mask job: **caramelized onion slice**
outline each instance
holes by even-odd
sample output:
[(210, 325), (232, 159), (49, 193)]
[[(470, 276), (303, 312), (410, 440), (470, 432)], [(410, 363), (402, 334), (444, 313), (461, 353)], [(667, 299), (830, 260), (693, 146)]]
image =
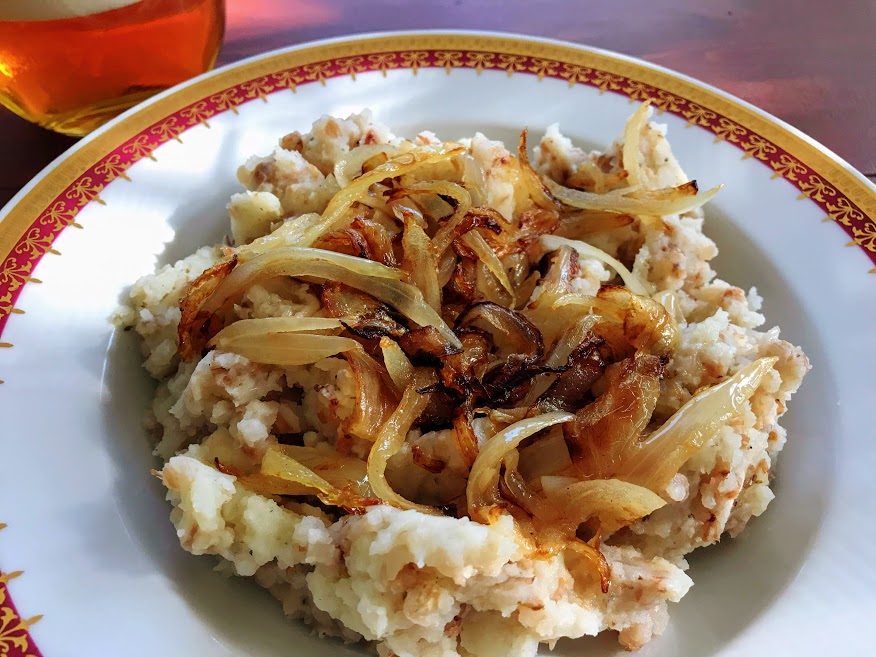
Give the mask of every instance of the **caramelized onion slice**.
[(476, 328), (492, 335), (495, 346), (499, 349), (500, 357), (508, 358), (513, 356), (516, 361), (523, 364), (531, 364), (541, 357), (544, 351), (544, 347), (540, 332), (526, 317), (515, 311), (491, 302), (482, 302), (470, 306), (457, 319), (456, 330)]
[(379, 344), (383, 354), (384, 366), (397, 391), (400, 395), (410, 383), (414, 374), (414, 368), (407, 356), (397, 342), (387, 337), (381, 337)]
[(441, 288), (438, 277), (438, 257), (432, 242), (424, 231), (413, 218), (406, 218), (402, 242), (404, 255), (402, 264), (402, 268), (409, 276), (411, 281), (422, 293), (427, 304), (437, 312), (441, 311)]
[(350, 227), (344, 228), (325, 235), (316, 242), (316, 247), (379, 262), (389, 267), (397, 266), (389, 232), (379, 223), (370, 219), (359, 217), (354, 220)]
[(503, 306), (515, 307), (510, 302), (507, 292), (496, 279), (483, 262), (478, 259), (474, 267), (475, 277), (475, 292), (477, 296), (477, 301), (490, 301)]
[(344, 423), (344, 430), (353, 435), (365, 440), (374, 441), (381, 427), (391, 414), (398, 400), (385, 369), (362, 349), (347, 350), (345, 357), (351, 369), (356, 386), (356, 398), (353, 412)]
[[(566, 295), (555, 301), (554, 307), (573, 306), (582, 306), (614, 323), (622, 330), (624, 338), (637, 349), (661, 356), (670, 354), (678, 343), (679, 337), (678, 329), (671, 315), (662, 305), (649, 297), (636, 294), (625, 288), (617, 286), (603, 286), (595, 297), (576, 295)], [(593, 326), (597, 333), (602, 330), (598, 322)]]
[(459, 349), (448, 344), (436, 328), (429, 326), (411, 330), (402, 335), (398, 339), (399, 344), (406, 354), (413, 359), (439, 360), (445, 357), (460, 353)]
[[(544, 354), (543, 341), (537, 328), (522, 315), (511, 309), (489, 302), (481, 302), (471, 306), (457, 318), (457, 331), (478, 330), (490, 335), (496, 350), (487, 366), (477, 368), (478, 381), (469, 380), (470, 388), (476, 390), (494, 406), (512, 403), (525, 395), (532, 381), (532, 366)], [(459, 380), (465, 381), (464, 371)], [(454, 378), (458, 378), (458, 373), (454, 372)]]
[(593, 571), (597, 573), (601, 591), (606, 595), (609, 591), (610, 585), (611, 569), (607, 561), (601, 551), (596, 547), (586, 542), (573, 537), (565, 543), (563, 547), (573, 552), (583, 559), (584, 563)]
[(609, 266), (616, 271), (630, 291), (640, 295), (649, 296), (653, 293), (653, 285), (649, 282), (641, 280), (637, 277), (619, 261), (603, 251), (583, 241), (568, 239), (551, 235), (541, 236), (541, 243), (548, 250), (555, 250), (563, 246), (567, 246), (576, 250), (580, 256), (595, 259)]
[(476, 231), (471, 231), (462, 236), (462, 242), (473, 251), (478, 258), (496, 279), (511, 298), (511, 307), (516, 306), (516, 296), (515, 291), (499, 258), (481, 234)]
[(664, 506), (666, 502), (649, 489), (628, 482), (615, 479), (604, 479), (584, 481), (568, 484), (565, 477), (556, 477), (546, 476), (541, 478), (542, 488), (548, 503), (553, 507), (552, 511), (558, 514), (561, 523), (566, 524), (574, 531), (579, 525), (592, 519), (598, 520), (599, 530), (602, 536), (607, 536)]
[(432, 239), (436, 254), (439, 262), (443, 259), (445, 253), (452, 243), (463, 235), (477, 228), (486, 228), (495, 233), (501, 233), (503, 224), (507, 223), (500, 213), (491, 208), (479, 208), (469, 208), (465, 213), (455, 212), (453, 216), (443, 223)]
[(404, 498), (393, 490), (386, 479), (385, 473), (388, 462), (403, 446), (408, 432), (413, 424), (429, 403), (430, 395), (417, 393), (420, 382), (414, 382), (406, 388), (396, 409), (383, 425), (376, 437), (374, 445), (369, 454), (367, 468), (369, 482), (376, 496), (385, 502), (402, 509), (411, 509), (432, 515), (440, 515), (439, 511), (433, 507), (417, 504)]
[(181, 316), (178, 326), (178, 350), (182, 360), (191, 361), (200, 356), (209, 337), (221, 328), (221, 318), (200, 311), (206, 301), (237, 266), (237, 257), (234, 256), (207, 269), (191, 283), (183, 295), (180, 305)]
[(697, 182), (694, 179), (678, 186), (652, 190), (644, 189), (638, 186), (629, 190), (620, 190), (614, 193), (622, 193), (631, 198), (646, 201), (675, 201), (681, 199), (685, 199), (696, 196), (699, 190)]
[(634, 218), (630, 215), (605, 212), (601, 211), (583, 211), (563, 216), (553, 234), (557, 236), (573, 239), (580, 239), (586, 236), (609, 231), (628, 226), (634, 222)]
[(572, 188), (589, 190), (599, 194), (606, 193), (626, 182), (627, 174), (625, 170), (605, 172), (600, 164), (600, 157), (590, 157), (577, 163), (577, 170), (565, 178), (565, 185)]
[(520, 453), (518, 449), (512, 449), (506, 455), (503, 461), (504, 469), (504, 474), (499, 481), (499, 490), (502, 497), (511, 501), (531, 516), (543, 516), (545, 512), (544, 501), (530, 486), (519, 471)]
[[(472, 257), (463, 256), (458, 258), (454, 256), (449, 261), (454, 267), (447, 285), (447, 297), (456, 297), (458, 301), (468, 304), (479, 302), (484, 300), (477, 288), (477, 261)], [(449, 250), (448, 255), (453, 253)]]
[(381, 259), (376, 257), (364, 235), (359, 231), (348, 227), (327, 234), (320, 238), (314, 245), (316, 248), (358, 257), (369, 260), (379, 261)]
[(629, 186), (638, 186), (642, 184), (641, 167), (641, 133), (650, 112), (650, 99), (642, 104), (626, 122), (623, 138), (624, 142), (622, 150), (623, 165), (628, 175), (627, 179)]
[(261, 333), (253, 333), (240, 337), (224, 337), (215, 341), (215, 345), (218, 350), (235, 353), (245, 357), (253, 362), (284, 367), (289, 367), (314, 363), (324, 358), (359, 348), (359, 343), (349, 338), (305, 333), (279, 333), (266, 331)]
[(637, 353), (635, 357), (621, 362), (613, 367), (606, 376), (609, 382), (606, 391), (593, 402), (577, 412), (574, 423), (567, 427), (566, 435), (572, 449), (572, 455), (577, 471), (584, 477), (602, 479), (614, 477), (623, 478), (619, 474), (638, 447), (639, 440), (653, 413), (660, 391), (660, 381), (663, 365), (658, 357)]
[(521, 212), (517, 218), (516, 225), (502, 226), (502, 231), (495, 236), (490, 235), (489, 241), (497, 255), (502, 258), (517, 254), (524, 255), (528, 246), (543, 235), (553, 233), (559, 225), (561, 215), (555, 210), (549, 210), (533, 206)]
[[(247, 473), (225, 472), (229, 474), (235, 474), (238, 483), (254, 493), (266, 496), (299, 496), (303, 495), (318, 496), (322, 493), (318, 489), (293, 481), (259, 472)], [(223, 466), (223, 471), (228, 469)]]
[(249, 288), (254, 282), (277, 276), (311, 276), (324, 278), (331, 280), (349, 275), (360, 277), (394, 280), (401, 280), (403, 273), (395, 268), (389, 267), (363, 258), (321, 249), (298, 247), (283, 247), (255, 257), (236, 268), (229, 277), (224, 280), (214, 296), (208, 301), (207, 306), (219, 306), (235, 293)]
[(526, 447), (519, 450), (520, 454), (519, 470), (525, 480), (530, 481), (542, 477), (556, 474), (567, 471), (573, 464), (570, 455), (562, 430), (556, 430)]
[[(717, 186), (707, 191), (693, 195), (672, 195), (668, 198), (655, 198), (652, 192), (651, 197), (637, 198), (632, 195), (637, 188), (628, 188), (619, 193), (596, 194), (565, 187), (546, 177), (542, 179), (554, 197), (567, 205), (581, 209), (609, 211), (624, 214), (658, 216), (686, 213), (701, 207), (717, 194), (722, 186)], [(668, 194), (664, 190), (656, 190)]]
[(465, 404), (457, 408), (453, 416), (453, 435), (466, 466), (470, 467), (476, 460), (479, 450), (478, 440), (471, 423), (471, 413)]
[(322, 222), (322, 217), (316, 213), (308, 213), (298, 217), (286, 219), (282, 224), (269, 234), (256, 239), (249, 243), (236, 248), (236, 254), (240, 261), (244, 262), (256, 256), (270, 251), (277, 248), (301, 245), (305, 240), (307, 233)]
[(379, 152), (365, 161), (361, 166), (362, 173), (366, 173), (387, 162), (390, 157), (385, 153)]
[(438, 264), (438, 284), (441, 289), (448, 284), (456, 273), (457, 265), (457, 258), (455, 254), (452, 250), (447, 250), (439, 261)]
[(365, 315), (379, 315), (388, 311), (387, 307), (366, 293), (343, 284), (332, 281), (328, 281), (321, 286), (320, 298), (323, 311), (331, 317), (352, 321), (356, 318)]
[(473, 204), (477, 206), (483, 205), (486, 201), (486, 183), (485, 174), (483, 168), (474, 158), (469, 152), (462, 157), (463, 167), (462, 181), (471, 195)]
[(400, 324), (382, 307), (375, 311), (363, 314), (355, 318), (343, 322), (343, 326), (355, 336), (366, 339), (378, 339), (385, 336), (399, 337), (408, 331)]
[(391, 306), (420, 326), (434, 326), (452, 346), (459, 348), (459, 341), (435, 310), (426, 303), (421, 292), (415, 287), (399, 280), (403, 275), (403, 271), (363, 259), (323, 250), (297, 247), (282, 247), (253, 258), (235, 269), (220, 284), (203, 306), (203, 310), (210, 314), (214, 313), (258, 282), (278, 276), (311, 276), (340, 282), (366, 292), (381, 301)]
[(531, 197), (536, 205), (544, 209), (556, 209), (562, 206), (546, 187), (540, 176), (531, 164), (528, 156), (527, 145), (527, 129), (521, 131), (518, 146), (518, 159), (523, 178)]
[(573, 411), (582, 406), (588, 395), (593, 384), (603, 375), (605, 364), (597, 348), (604, 342), (600, 338), (590, 335), (582, 340), (580, 344), (572, 350), (565, 365), (568, 369), (561, 373), (553, 383), (538, 399), (535, 406), (538, 412), (544, 412), (557, 410), (568, 411)]
[(518, 421), (498, 432), (482, 446), (471, 470), (466, 491), (469, 514), (471, 518), (480, 522), (489, 522), (491, 515), (488, 509), (500, 503), (499, 488), (499, 478), (502, 461), (510, 451), (516, 449), (524, 439), (546, 428), (575, 419), (573, 415), (560, 412), (553, 412)]
[(486, 333), (476, 330), (471, 331), (460, 331), (459, 336), (463, 346), (461, 352), (442, 359), (442, 367), (439, 372), (442, 383), (445, 388), (465, 395), (470, 394), (483, 373), (489, 359), (492, 347), (492, 340)]
[(340, 188), (344, 189), (355, 179), (362, 174), (364, 164), (378, 154), (395, 154), (398, 148), (390, 144), (365, 144), (354, 148), (337, 161), (334, 167), (334, 174)]
[(329, 498), (335, 491), (333, 485), (293, 458), (285, 455), (278, 451), (269, 448), (264, 457), (261, 466), (261, 473), (294, 482), (318, 491)]
[(301, 333), (342, 329), (342, 323), (339, 319), (318, 317), (271, 317), (253, 319), (239, 320), (228, 326), (218, 333), (208, 342), (208, 346), (215, 346), (244, 338), (257, 337), (280, 333)]
[(453, 182), (442, 180), (428, 180), (413, 183), (393, 190), (390, 199), (394, 200), (410, 196), (423, 197), (431, 195), (450, 198), (453, 202), (452, 206), (445, 201), (443, 205), (449, 207), (450, 212), (433, 214), (434, 219), (443, 219), (458, 210), (460, 215), (464, 214), (472, 205), (471, 194), (462, 186)]
[(308, 468), (336, 488), (350, 492), (354, 492), (364, 497), (373, 497), (367, 477), (367, 465), (365, 461), (353, 456), (342, 455), (333, 449), (290, 445), (271, 445), (268, 451), (279, 452)]
[(446, 220), (454, 214), (454, 206), (440, 195), (432, 193), (424, 193), (416, 197), (418, 205), (423, 209), (424, 216), (431, 217), (439, 221)]
[(387, 204), (387, 208), (391, 211), (392, 216), (402, 222), (411, 220), (421, 226), (427, 225), (421, 208), (416, 203), (409, 199), (400, 199)]
[(585, 315), (569, 325), (557, 337), (545, 359), (545, 364), (558, 370), (567, 365), (571, 354), (592, 334), (594, 326), (602, 319), (596, 315)]
[(523, 312), (537, 327), (546, 341), (552, 343), (565, 330), (580, 318), (582, 310), (576, 307), (555, 307), (554, 303), (560, 298), (574, 292), (573, 282), (580, 272), (578, 252), (570, 247), (563, 246), (547, 256), (548, 268), (539, 285), (531, 295), (532, 299)]
[(685, 318), (679, 303), (678, 297), (674, 291), (670, 290), (666, 290), (655, 293), (652, 298), (663, 306), (669, 314), (672, 319), (677, 323), (683, 322)]
[(269, 477), (273, 477), (304, 486), (314, 491), (316, 495), (323, 503), (344, 508), (353, 511), (357, 511), (374, 504), (378, 501), (362, 496), (356, 482), (350, 481), (350, 485), (344, 489), (337, 487), (305, 465), (294, 458), (280, 451), (276, 445), (268, 448), (261, 465), (261, 474)]
[(683, 405), (665, 424), (639, 443), (635, 454), (625, 460), (617, 471), (617, 477), (629, 482), (644, 486), (658, 493), (664, 492), (671, 479), (694, 453), (723, 426), (742, 411), (745, 403), (755, 392), (766, 374), (772, 369), (778, 359), (771, 357), (760, 359), (750, 364), (722, 383), (700, 392)]

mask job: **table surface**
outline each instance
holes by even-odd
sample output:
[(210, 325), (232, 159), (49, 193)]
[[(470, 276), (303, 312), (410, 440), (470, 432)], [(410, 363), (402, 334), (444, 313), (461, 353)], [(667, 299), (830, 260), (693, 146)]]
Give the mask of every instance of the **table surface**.
[[(353, 0), (227, 0), (227, 30), (219, 65), (262, 52), (315, 39), (371, 31), (426, 28), (455, 28), (497, 30), (557, 38), (625, 53), (680, 71), (736, 95), (781, 118), (815, 138), (876, 182), (876, 125), (871, 117), (876, 103), (876, 13), (872, 0), (788, 0), (781, 2), (754, 0), (634, 0), (588, 3), (572, 0), (433, 0), (427, 3), (404, 0), (374, 0), (364, 3)], [(45, 131), (0, 108), (0, 207), (45, 166), (76, 140)]]

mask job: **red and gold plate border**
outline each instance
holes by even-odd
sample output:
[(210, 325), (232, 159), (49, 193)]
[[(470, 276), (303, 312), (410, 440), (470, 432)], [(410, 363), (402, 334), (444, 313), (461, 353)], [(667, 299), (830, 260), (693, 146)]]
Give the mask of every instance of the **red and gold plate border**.
[[(28, 631), (29, 627), (40, 620), (41, 616), (23, 618), (18, 612), (9, 594), (7, 583), (21, 575), (21, 570), (7, 573), (0, 571), (0, 655), (11, 657), (43, 657), (41, 653), (34, 643)], [(5, 525), (0, 524), (0, 529), (4, 529)]]
[[(370, 37), (314, 46), (270, 56), (225, 70), (160, 99), (95, 137), (59, 165), (12, 208), (0, 227), (0, 337), (9, 318), (18, 311), (14, 306), (24, 284), (38, 281), (30, 275), (44, 254), (58, 253), (51, 248), (56, 236), (69, 226), (80, 227), (75, 216), (91, 201), (102, 203), (100, 192), (117, 177), (127, 180), (126, 171), (144, 157), (154, 159), (153, 150), (196, 125), (207, 124), (214, 115), (235, 109), (243, 103), (308, 84), (324, 84), (334, 78), (405, 69), (416, 75), (420, 69), (443, 68), (448, 74), (455, 69), (489, 70), (563, 80), (571, 87), (584, 85), (628, 97), (631, 102), (649, 100), (659, 111), (676, 115), (740, 149), (743, 158), (755, 158), (771, 169), (774, 177), (788, 181), (825, 213), (825, 219), (837, 222), (852, 239), (847, 244), (860, 246), (876, 268), (876, 195), (873, 190), (817, 147), (760, 114), (727, 97), (673, 75), (618, 57), (560, 44), (496, 36), (426, 34)], [(20, 573), (0, 574), (0, 655), (7, 657), (40, 657), (27, 629), (40, 617), (22, 618), (12, 603), (6, 584)]]

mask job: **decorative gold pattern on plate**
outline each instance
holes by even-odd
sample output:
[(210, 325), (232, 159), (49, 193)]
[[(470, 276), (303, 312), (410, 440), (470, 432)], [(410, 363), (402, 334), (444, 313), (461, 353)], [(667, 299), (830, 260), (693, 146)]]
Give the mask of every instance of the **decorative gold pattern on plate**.
[(369, 70), (365, 63), (364, 57), (360, 56), (349, 58), (338, 60), (336, 64), (340, 74), (350, 75), (352, 80), (356, 81), (356, 74)]
[(266, 102), (267, 102), (267, 95), (273, 91), (276, 85), (271, 80), (268, 76), (262, 76), (257, 79), (246, 82), (240, 85), (245, 92), (245, 97), (249, 99), (257, 97)]
[[(474, 68), (479, 76), (485, 68), (488, 69), (496, 67), (496, 57), (495, 53), (477, 52), (468, 53), (466, 65), (470, 68)], [(428, 53), (416, 53), (420, 55), (428, 56)]]
[(401, 53), (403, 67), (411, 69), (414, 75), (416, 75), (419, 68), (427, 66), (428, 62), (429, 53), (425, 51), (410, 51)]
[(106, 177), (107, 181), (111, 181), (119, 177), (130, 182), (130, 178), (125, 173), (127, 166), (122, 164), (120, 154), (112, 154), (95, 167), (95, 173)]
[(305, 78), (291, 69), (272, 74), (276, 84), (276, 88), (289, 88), (294, 94), (297, 89), (297, 85), (304, 81)]
[(187, 118), (187, 125), (192, 126), (196, 124), (202, 124), (209, 128), (209, 124), (207, 120), (215, 114), (215, 110), (207, 106), (207, 101), (201, 101), (179, 112), (181, 116)]
[[(123, 153), (130, 155), (128, 166), (141, 159), (145, 156), (153, 161), (157, 160), (151, 152), (153, 147), (150, 143), (150, 139), (148, 135), (144, 134), (139, 134), (122, 148)], [(101, 167), (101, 164), (96, 165)]]
[(434, 64), (440, 67), (444, 67), (448, 75), (450, 74), (452, 68), (455, 68), (463, 66), (462, 57), (462, 53), (454, 51), (438, 51), (434, 53)]
[(806, 173), (807, 168), (790, 156), (783, 153), (779, 155), (778, 160), (770, 163), (770, 165), (775, 171), (772, 178), (783, 177), (792, 182), (798, 181), (798, 175)]
[(752, 156), (762, 161), (769, 161), (771, 155), (775, 154), (777, 150), (775, 146), (766, 140), (754, 134), (750, 134), (747, 142), (742, 142), (741, 146), (745, 152), (743, 159), (746, 159)]
[[(6, 572), (0, 571), (0, 654), (4, 657), (41, 657), (41, 653), (33, 642), (28, 630), (33, 625), (41, 620), (44, 616), (38, 615), (26, 618), (21, 616), (13, 603), (9, 594), (8, 583), (22, 575), (24, 571), (16, 571)], [(0, 530), (6, 529), (7, 525), (0, 522)]]
[(712, 131), (716, 134), (715, 143), (725, 140), (735, 144), (740, 143), (740, 137), (746, 134), (746, 129), (732, 121), (724, 117), (719, 117), (717, 125), (712, 125)]
[(682, 112), (682, 116), (688, 120), (687, 127), (697, 125), (707, 127), (718, 117), (715, 113), (694, 103), (688, 103), (687, 109)]

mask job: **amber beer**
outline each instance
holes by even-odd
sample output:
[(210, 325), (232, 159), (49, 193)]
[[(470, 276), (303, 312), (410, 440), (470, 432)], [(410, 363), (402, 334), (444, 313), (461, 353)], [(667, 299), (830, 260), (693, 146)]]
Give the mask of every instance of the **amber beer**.
[(0, 102), (18, 115), (47, 128), (71, 135), (86, 134), (113, 116), (157, 92), (213, 67), (220, 46), (224, 27), (224, 0), (0, 0)]

